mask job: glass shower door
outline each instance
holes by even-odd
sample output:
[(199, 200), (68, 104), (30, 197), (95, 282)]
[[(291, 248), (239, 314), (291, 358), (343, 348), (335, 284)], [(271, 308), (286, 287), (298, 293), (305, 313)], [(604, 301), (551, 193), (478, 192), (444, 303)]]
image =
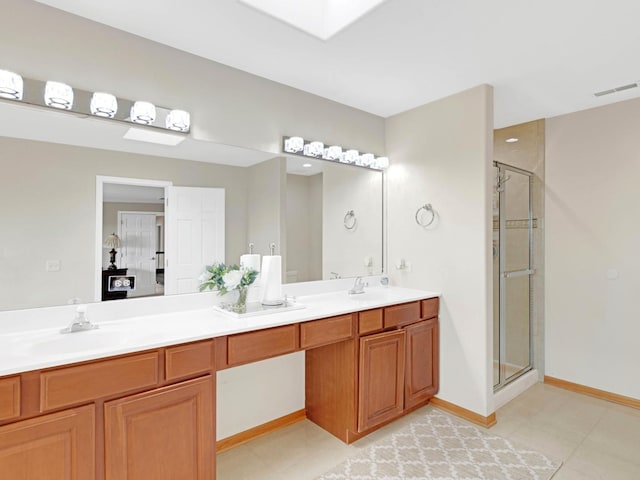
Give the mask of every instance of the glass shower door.
[(532, 173), (496, 162), (497, 226), (497, 260), (494, 256), (494, 286), (498, 286), (498, 295), (494, 299), (494, 312), (497, 310), (497, 317), (494, 313), (494, 347), (496, 366), (494, 370), (494, 387), (500, 388), (532, 368), (532, 340), (531, 336), (532, 316), (532, 278), (533, 274), (532, 241), (533, 224), (532, 199)]

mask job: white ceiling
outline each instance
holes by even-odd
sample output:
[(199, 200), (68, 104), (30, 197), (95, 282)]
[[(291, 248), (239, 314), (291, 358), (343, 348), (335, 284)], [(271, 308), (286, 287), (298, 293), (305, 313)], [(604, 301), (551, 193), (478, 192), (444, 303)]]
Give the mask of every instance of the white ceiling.
[(111, 0), (107, 2), (80, 2), (76, 0), (39, 0), (46, 4), (236, 68), (386, 117), (484, 83), (495, 86), (495, 126), (501, 127), (539, 118), (549, 117), (640, 96), (640, 88), (599, 98), (594, 98), (593, 93), (640, 80), (640, 28), (640, 2), (636, 0), (430, 0), (388, 0), (325, 42), (235, 0)]

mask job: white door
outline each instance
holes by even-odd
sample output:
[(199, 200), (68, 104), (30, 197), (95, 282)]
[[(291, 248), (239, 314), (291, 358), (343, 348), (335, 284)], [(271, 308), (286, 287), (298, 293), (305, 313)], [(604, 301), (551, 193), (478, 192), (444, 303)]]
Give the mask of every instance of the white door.
[(166, 213), (165, 264), (165, 294), (197, 293), (200, 282), (198, 278), (206, 265), (225, 261), (225, 190), (221, 188), (168, 187), (165, 208)]
[(128, 268), (127, 275), (136, 275), (135, 290), (129, 292), (127, 297), (135, 297), (156, 294), (156, 213), (119, 212), (119, 235), (121, 240), (119, 268)]

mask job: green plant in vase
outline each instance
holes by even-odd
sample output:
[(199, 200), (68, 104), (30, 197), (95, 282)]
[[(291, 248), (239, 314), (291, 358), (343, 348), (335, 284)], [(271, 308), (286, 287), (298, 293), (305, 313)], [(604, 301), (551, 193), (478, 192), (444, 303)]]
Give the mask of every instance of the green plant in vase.
[(258, 271), (251, 269), (246, 269), (237, 265), (227, 265), (223, 263), (213, 263), (215, 264), (205, 266), (205, 270), (199, 278), (201, 282), (199, 288), (201, 292), (207, 290), (217, 290), (219, 295), (224, 295), (230, 292), (234, 293), (237, 292), (237, 297), (232, 303), (224, 303), (220, 306), (236, 313), (246, 313), (246, 302), (249, 286), (257, 279)]

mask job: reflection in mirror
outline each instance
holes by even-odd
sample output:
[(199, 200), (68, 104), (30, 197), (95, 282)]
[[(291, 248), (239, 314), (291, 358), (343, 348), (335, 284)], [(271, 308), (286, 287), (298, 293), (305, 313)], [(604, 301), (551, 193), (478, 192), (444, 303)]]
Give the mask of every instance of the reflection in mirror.
[[(102, 271), (100, 300), (106, 300), (164, 295), (164, 255), (165, 213), (164, 209), (165, 189), (160, 187), (111, 183), (105, 183), (103, 187), (102, 218), (102, 235), (105, 239), (103, 245), (101, 267)], [(109, 276), (135, 276), (135, 282), (127, 283), (128, 289), (120, 285), (115, 289), (109, 286)], [(107, 241), (110, 237), (116, 239), (117, 246)], [(112, 251), (114, 252), (114, 263), (110, 264)]]
[[(109, 122), (47, 112), (28, 112), (0, 102), (0, 114), (8, 113), (14, 121), (0, 127), (0, 233), (0, 310), (41, 307), (102, 300), (101, 272), (109, 267), (111, 247), (104, 247), (106, 238), (115, 232), (122, 241), (116, 255), (116, 267), (127, 267), (126, 275), (136, 275), (136, 290), (127, 292), (127, 297), (173, 293), (167, 287), (163, 262), (164, 242), (171, 234), (170, 219), (164, 216), (163, 188), (123, 187), (116, 182), (106, 183), (102, 197), (96, 198), (96, 177), (134, 178), (169, 183), (176, 187), (201, 187), (224, 189), (223, 258), (205, 260), (203, 264), (218, 260), (237, 264), (241, 255), (247, 253), (249, 241), (255, 244), (254, 253), (267, 254), (270, 242), (277, 243), (277, 252), (283, 256), (283, 281), (295, 282), (382, 273), (382, 173), (363, 168), (300, 158), (287, 158), (268, 153), (198, 141), (190, 137), (176, 148), (122, 140), (124, 131), (114, 131)], [(141, 253), (130, 245), (138, 227), (150, 239)], [(346, 229), (343, 217), (352, 209), (358, 221), (354, 229)]]

